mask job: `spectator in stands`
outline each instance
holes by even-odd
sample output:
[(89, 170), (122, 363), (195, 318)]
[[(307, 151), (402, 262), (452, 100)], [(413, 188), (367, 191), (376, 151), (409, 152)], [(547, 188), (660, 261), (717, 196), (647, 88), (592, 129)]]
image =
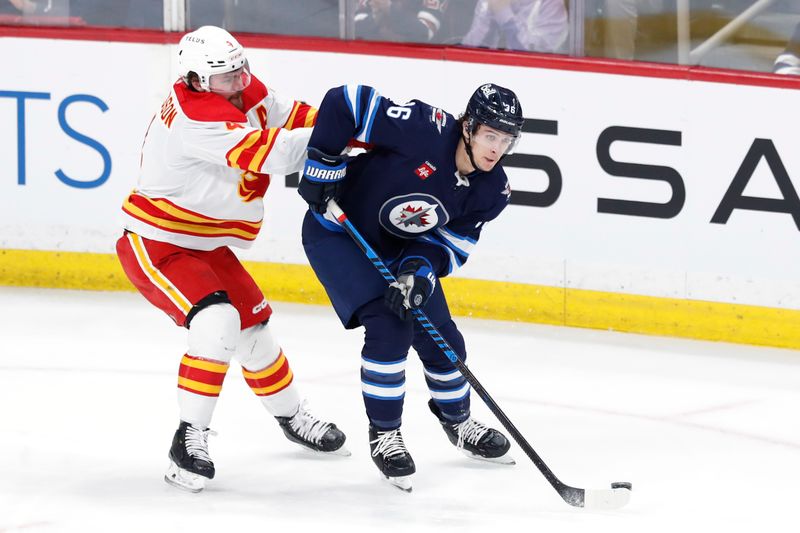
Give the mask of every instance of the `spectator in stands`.
[(645, 15), (656, 15), (664, 12), (663, 0), (604, 0), (604, 57), (618, 59), (631, 60), (635, 59), (637, 37), (641, 33), (641, 18)]
[(29, 0), (2, 0), (0, 3), (0, 13), (8, 14), (29, 13), (35, 10), (36, 4)]
[(461, 43), (468, 46), (555, 53), (564, 51), (568, 33), (568, 19), (564, 0), (479, 0), (475, 7), (472, 25)]
[(9, 14), (36, 15), (45, 14), (52, 9), (53, 0), (36, 1), (30, 0), (0, 0), (0, 13)]
[(773, 69), (773, 73), (787, 75), (800, 75), (800, 23), (795, 28), (794, 32), (787, 45), (786, 49), (776, 58)]
[(69, 16), (78, 17), (89, 26), (164, 29), (164, 17), (163, 0), (69, 0)]
[(191, 0), (190, 24), (192, 28), (204, 24), (214, 24), (222, 26), (231, 31), (299, 36), (340, 37), (339, 18), (340, 0), (301, 0), (297, 1), (277, 0), (241, 0), (220, 2), (220, 0)]
[(437, 42), (441, 26), (442, 18), (447, 2), (438, 0), (360, 0), (354, 19), (355, 25), (355, 35), (356, 39), (408, 42)]

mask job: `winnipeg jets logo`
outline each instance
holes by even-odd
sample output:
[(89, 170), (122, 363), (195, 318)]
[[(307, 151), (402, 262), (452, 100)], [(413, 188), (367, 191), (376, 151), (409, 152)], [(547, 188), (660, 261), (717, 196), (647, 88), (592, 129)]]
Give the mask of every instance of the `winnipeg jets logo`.
[(430, 211), (439, 206), (435, 204), (424, 208), (422, 207), (416, 207), (409, 205), (401, 208), (398, 218), (394, 221), (396, 225), (406, 228), (410, 226), (416, 226), (424, 229), (430, 225), (429, 214)]
[(403, 238), (414, 238), (423, 233), (430, 231), (439, 226), (448, 223), (449, 215), (437, 198), (428, 194), (414, 193), (392, 198), (383, 204), (379, 213), (379, 220), (382, 227), (391, 234)]

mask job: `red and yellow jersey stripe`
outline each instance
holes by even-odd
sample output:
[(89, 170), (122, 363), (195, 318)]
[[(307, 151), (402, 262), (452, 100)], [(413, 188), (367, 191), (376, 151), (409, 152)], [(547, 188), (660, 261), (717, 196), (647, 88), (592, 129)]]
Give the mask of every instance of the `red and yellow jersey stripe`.
[(150, 198), (134, 192), (128, 196), (123, 205), (123, 211), (129, 215), (152, 226), (169, 232), (202, 237), (231, 237), (248, 241), (253, 241), (261, 229), (262, 221), (254, 222), (242, 220), (229, 220), (212, 218), (181, 207), (163, 198)]
[(297, 128), (311, 127), (315, 125), (318, 111), (314, 107), (304, 103), (295, 101), (294, 105), (283, 128), (289, 130)]
[(243, 139), (227, 152), (226, 157), (228, 167), (256, 172), (260, 172), (263, 162), (265, 161), (273, 147), (281, 128), (270, 128), (262, 130), (256, 130), (246, 135)]

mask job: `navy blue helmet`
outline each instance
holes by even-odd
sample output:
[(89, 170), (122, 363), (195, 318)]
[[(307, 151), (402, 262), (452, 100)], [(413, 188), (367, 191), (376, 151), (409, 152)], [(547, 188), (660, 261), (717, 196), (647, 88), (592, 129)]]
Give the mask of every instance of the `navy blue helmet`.
[(519, 136), (524, 122), (521, 106), (515, 93), (511, 90), (491, 83), (487, 83), (480, 86), (473, 94), (468, 102), (465, 114), (470, 131), (474, 132), (478, 124), (482, 124), (517, 137)]

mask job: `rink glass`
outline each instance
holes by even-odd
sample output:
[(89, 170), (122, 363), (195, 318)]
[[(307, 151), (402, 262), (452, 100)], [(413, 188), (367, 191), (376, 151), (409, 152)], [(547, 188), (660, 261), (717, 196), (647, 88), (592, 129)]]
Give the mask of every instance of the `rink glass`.
[[(401, 42), (424, 42), (436, 45), (459, 45), (477, 17), (510, 9), (510, 22), (502, 24), (490, 19), (487, 28), (495, 33), (487, 37), (485, 47), (536, 52), (536, 36), (553, 24), (561, 24), (566, 37), (553, 52), (576, 57), (592, 57), (716, 67), (744, 70), (770, 72), (776, 58), (787, 46), (796, 29), (800, 32), (800, 1), (791, 0), (431, 0), (424, 2), (426, 14), (419, 17), (413, 0), (393, 0), (393, 19), (411, 27), (422, 24), (427, 29), (413, 38), (385, 31), (386, 38)], [(368, 16), (371, 12), (368, 0), (303, 0), (299, 2), (280, 0), (108, 0), (104, 2), (89, 0), (29, 0), (15, 3), (0, 2), (0, 25), (60, 26), (134, 28), (184, 32), (208, 24), (218, 25), (232, 32), (355, 39), (355, 18)], [(555, 5), (563, 18), (550, 20)]]

